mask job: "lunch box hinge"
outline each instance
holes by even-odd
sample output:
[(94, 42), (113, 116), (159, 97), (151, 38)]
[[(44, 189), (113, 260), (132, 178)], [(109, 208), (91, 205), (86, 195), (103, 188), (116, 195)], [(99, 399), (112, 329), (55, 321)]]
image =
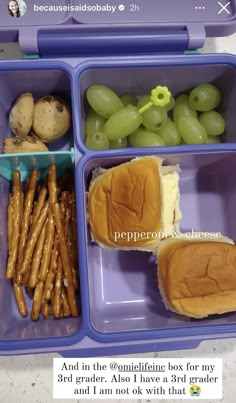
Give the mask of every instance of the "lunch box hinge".
[(183, 30), (169, 31), (165, 30), (161, 31), (115, 32), (110, 33), (106, 32), (76, 32), (42, 31), (38, 32), (37, 41), (33, 40), (31, 49), (30, 45), (29, 38), (25, 41), (23, 36), (20, 37), (21, 41), (20, 45), (22, 52), (33, 54), (37, 53), (41, 57), (45, 58), (58, 57), (73, 57), (123, 55), (151, 54), (162, 53), (183, 53), (188, 47), (189, 38), (187, 30)]

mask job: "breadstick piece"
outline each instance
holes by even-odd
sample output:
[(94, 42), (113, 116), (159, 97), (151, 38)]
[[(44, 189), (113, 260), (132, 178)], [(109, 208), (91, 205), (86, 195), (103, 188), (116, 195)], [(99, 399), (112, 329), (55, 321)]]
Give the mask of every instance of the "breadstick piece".
[(48, 214), (48, 223), (47, 221), (45, 240), (43, 250), (42, 258), (40, 267), (38, 275), (39, 280), (46, 282), (47, 274), (49, 269), (50, 261), (53, 245), (55, 229), (54, 224), (53, 216), (51, 211), (49, 207)]
[(10, 194), (9, 195), (9, 199), (7, 211), (7, 229), (8, 247), (8, 251), (10, 248), (12, 235), (13, 229), (13, 197), (12, 193)]
[(57, 233), (59, 242), (60, 252), (62, 263), (65, 280), (64, 284), (67, 289), (67, 295), (71, 313), (73, 317), (78, 317), (79, 314), (75, 294), (75, 288), (74, 288), (72, 272), (70, 265), (70, 260), (66, 241), (64, 228), (61, 217), (60, 206), (57, 202), (53, 206), (53, 211), (56, 228)]
[(38, 219), (38, 218), (45, 203), (46, 198), (47, 194), (47, 190), (45, 186), (42, 186), (40, 191), (39, 194), (38, 199), (35, 206), (33, 214), (32, 227), (35, 224)]
[(62, 287), (61, 298), (62, 299), (63, 311), (64, 317), (70, 317), (71, 315), (70, 309), (66, 293), (64, 287)]
[(36, 243), (37, 243), (38, 239), (46, 220), (48, 212), (48, 206), (49, 208), (48, 202), (46, 202), (44, 207), (41, 212), (40, 216), (38, 220), (35, 224), (33, 228), (32, 235), (28, 240), (28, 242), (26, 246), (24, 259), (17, 274), (17, 276), (21, 278), (25, 273), (29, 267)]
[(34, 293), (33, 304), (31, 314), (31, 319), (35, 321), (39, 319), (39, 316), (41, 308), (42, 295), (43, 291), (44, 285), (43, 281), (40, 281), (37, 285)]
[(13, 283), (13, 287), (14, 293), (18, 308), (19, 312), (20, 313), (22, 317), (26, 317), (28, 314), (27, 308), (23, 291), (23, 287), (22, 286), (17, 284), (14, 281)]
[(61, 256), (59, 256), (58, 261), (57, 273), (56, 274), (54, 289), (53, 304), (53, 311), (55, 319), (60, 317), (61, 307), (61, 296), (62, 286), (63, 270)]
[(40, 266), (43, 251), (44, 241), (45, 243), (46, 226), (44, 225), (40, 234), (39, 239), (36, 245), (33, 256), (31, 266), (31, 270), (28, 283), (29, 287), (34, 288), (35, 288), (38, 282), (38, 274)]
[(20, 232), (20, 218), (21, 196), (21, 192), (20, 171), (14, 171), (13, 176), (13, 217), (12, 234), (10, 246), (9, 250), (9, 254), (6, 271), (6, 279), (10, 280), (14, 277), (16, 269), (16, 265), (18, 252)]
[(50, 261), (50, 265), (45, 284), (43, 294), (43, 301), (50, 301), (52, 291), (57, 269), (57, 262), (59, 253), (58, 242), (56, 237), (54, 234), (54, 244), (52, 252)]
[(56, 167), (55, 165), (51, 165), (49, 168), (48, 173), (48, 184), (49, 196), (49, 200), (50, 204), (56, 203), (57, 201), (57, 174)]

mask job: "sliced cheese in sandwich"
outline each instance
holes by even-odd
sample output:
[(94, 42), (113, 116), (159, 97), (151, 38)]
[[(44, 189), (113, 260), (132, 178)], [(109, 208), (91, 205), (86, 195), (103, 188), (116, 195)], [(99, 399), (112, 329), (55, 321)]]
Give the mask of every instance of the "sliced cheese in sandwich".
[(109, 169), (98, 169), (94, 170), (88, 193), (88, 219), (90, 227), (91, 239), (102, 247), (107, 248), (113, 248), (127, 250), (134, 249), (148, 251), (154, 251), (161, 239), (172, 235), (174, 231), (178, 230), (181, 217), (179, 206), (180, 193), (179, 192), (179, 167), (176, 165), (163, 166), (163, 159), (152, 156), (148, 157), (136, 158), (130, 161)]

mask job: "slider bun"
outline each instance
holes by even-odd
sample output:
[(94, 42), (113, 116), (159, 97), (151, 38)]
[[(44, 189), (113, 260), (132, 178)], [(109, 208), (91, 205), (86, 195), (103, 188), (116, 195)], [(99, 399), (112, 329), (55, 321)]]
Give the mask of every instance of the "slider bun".
[(103, 247), (128, 250), (133, 249), (148, 251), (156, 248), (160, 241), (160, 235), (165, 231), (165, 218), (164, 213), (163, 178), (171, 177), (170, 185), (168, 189), (168, 197), (170, 201), (168, 205), (171, 210), (169, 214), (171, 223), (167, 225), (172, 234), (175, 223), (175, 216), (176, 222), (180, 219), (180, 214), (177, 205), (179, 201), (179, 193), (177, 184), (178, 180), (178, 166), (162, 167), (163, 160), (158, 157), (148, 157), (136, 158), (128, 162), (107, 170), (95, 170), (89, 189), (88, 196), (88, 219), (90, 227), (91, 239)]
[(194, 240), (187, 240), (184, 236), (179, 239), (169, 239), (162, 241), (158, 250), (158, 281), (160, 290), (165, 306), (172, 311), (189, 317), (198, 318), (202, 318), (212, 314), (221, 314), (236, 310), (236, 248), (230, 238), (222, 237), (218, 239)]

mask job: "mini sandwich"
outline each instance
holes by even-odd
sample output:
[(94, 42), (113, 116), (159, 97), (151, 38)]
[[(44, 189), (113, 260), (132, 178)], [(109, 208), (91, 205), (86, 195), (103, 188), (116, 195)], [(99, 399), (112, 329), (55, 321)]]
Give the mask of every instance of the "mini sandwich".
[(169, 239), (162, 241), (158, 250), (158, 282), (163, 301), (166, 307), (172, 311), (193, 318), (202, 318), (212, 314), (222, 314), (227, 312), (236, 311), (236, 248), (232, 240), (226, 237), (203, 239), (188, 239), (183, 235), (178, 239)]
[(137, 158), (110, 169), (96, 169), (93, 174), (88, 193), (88, 219), (90, 227), (91, 240), (95, 242), (104, 248), (113, 248), (127, 250), (133, 249), (147, 251), (155, 250), (161, 239), (165, 238), (172, 235), (174, 231), (178, 231), (179, 222), (181, 218), (179, 206), (179, 201), (180, 197), (178, 184), (179, 180), (179, 169), (178, 165), (173, 165), (163, 166), (163, 159), (151, 156), (147, 157)]

